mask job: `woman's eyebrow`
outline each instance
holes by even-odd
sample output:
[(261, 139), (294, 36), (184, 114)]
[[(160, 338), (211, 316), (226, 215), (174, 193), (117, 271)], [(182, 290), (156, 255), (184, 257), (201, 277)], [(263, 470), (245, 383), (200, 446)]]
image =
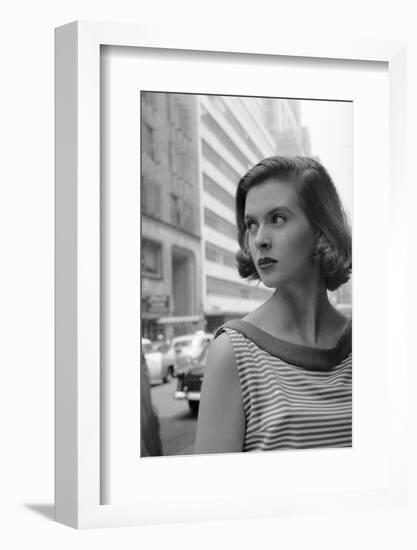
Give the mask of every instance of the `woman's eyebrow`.
[[(294, 216), (294, 212), (289, 208), (285, 206), (276, 206), (267, 211), (266, 215), (265, 213), (265, 218), (276, 212), (282, 212), (287, 213)], [(255, 218), (256, 220), (256, 215), (250, 213), (246, 213), (244, 217), (245, 220)]]

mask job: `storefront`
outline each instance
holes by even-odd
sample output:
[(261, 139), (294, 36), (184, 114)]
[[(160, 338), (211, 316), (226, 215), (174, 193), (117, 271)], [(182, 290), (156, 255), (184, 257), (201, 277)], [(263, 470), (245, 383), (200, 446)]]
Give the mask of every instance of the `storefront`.
[(157, 326), (164, 329), (165, 339), (169, 340), (176, 336), (193, 333), (199, 330), (205, 330), (206, 323), (202, 315), (186, 315), (182, 316), (171, 316), (161, 317), (157, 322)]
[(162, 317), (170, 313), (170, 296), (165, 294), (157, 294), (155, 295), (147, 295), (142, 298), (141, 325), (141, 336), (153, 340), (157, 340), (160, 334), (162, 334), (164, 341), (166, 338), (164, 328), (160, 325), (158, 325), (158, 320)]

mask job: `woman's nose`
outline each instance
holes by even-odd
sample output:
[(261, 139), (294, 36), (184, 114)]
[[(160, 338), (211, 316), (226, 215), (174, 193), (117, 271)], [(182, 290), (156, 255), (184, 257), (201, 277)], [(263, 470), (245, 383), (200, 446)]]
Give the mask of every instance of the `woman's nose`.
[(261, 249), (268, 249), (271, 245), (271, 241), (269, 237), (264, 231), (260, 230), (259, 230), (254, 242), (256, 248)]

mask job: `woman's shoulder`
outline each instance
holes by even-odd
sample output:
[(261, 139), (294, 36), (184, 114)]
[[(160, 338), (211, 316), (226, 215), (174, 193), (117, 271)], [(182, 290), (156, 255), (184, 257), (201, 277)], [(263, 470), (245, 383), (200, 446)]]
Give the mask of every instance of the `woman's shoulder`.
[(248, 322), (244, 319), (237, 319), (231, 320), (220, 326), (215, 333), (211, 345), (213, 345), (217, 342), (219, 342), (216, 348), (220, 350), (221, 353), (238, 353), (240, 356), (242, 351), (242, 346), (248, 343), (256, 341), (256, 326)]
[(216, 332), (214, 338), (210, 344), (208, 354), (209, 352), (208, 358), (210, 361), (214, 359), (218, 359), (229, 362), (234, 360), (233, 346), (227, 333), (225, 326), (221, 326)]
[(223, 332), (213, 339), (209, 346), (203, 384), (204, 389), (207, 393), (207, 388), (217, 388), (217, 392), (220, 387), (224, 388), (239, 387), (238, 372), (233, 347), (227, 334)]
[(201, 391), (201, 397), (195, 447), (195, 453), (226, 452), (235, 452), (242, 451), (244, 436), (244, 425), (245, 419), (242, 394), (232, 346), (226, 333), (221, 333), (209, 345), (208, 353)]

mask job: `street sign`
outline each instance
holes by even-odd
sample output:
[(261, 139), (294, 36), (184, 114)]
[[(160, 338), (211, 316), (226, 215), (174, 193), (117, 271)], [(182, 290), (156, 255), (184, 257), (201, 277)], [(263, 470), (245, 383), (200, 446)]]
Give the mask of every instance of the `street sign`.
[(165, 295), (160, 294), (158, 295), (148, 295), (142, 299), (144, 310), (148, 313), (159, 313), (164, 314), (169, 313), (170, 309), (170, 295)]

